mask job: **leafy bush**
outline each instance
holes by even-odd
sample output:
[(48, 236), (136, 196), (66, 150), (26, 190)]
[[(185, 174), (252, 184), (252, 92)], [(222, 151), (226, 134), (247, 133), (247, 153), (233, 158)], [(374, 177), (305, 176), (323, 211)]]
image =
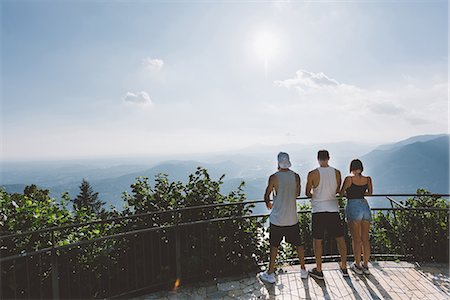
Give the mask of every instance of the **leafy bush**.
[[(169, 182), (166, 174), (157, 176), (154, 189), (151, 189), (147, 178), (141, 176), (132, 186), (132, 194), (124, 194), (129, 213), (140, 213), (148, 211), (167, 211), (168, 213), (140, 218), (146, 226), (167, 226), (181, 224), (177, 233), (171, 233), (169, 229), (162, 232), (166, 237), (164, 243), (174, 245), (177, 238), (183, 249), (183, 257), (190, 257), (181, 261), (181, 268), (184, 279), (206, 277), (218, 275), (255, 270), (257, 263), (265, 253), (260, 247), (260, 237), (263, 233), (265, 219), (243, 218), (232, 220), (219, 220), (220, 218), (242, 216), (248, 216), (252, 213), (253, 205), (228, 205), (173, 212), (170, 210), (212, 204), (243, 203), (246, 198), (243, 192), (244, 182), (235, 190), (224, 196), (219, 190), (223, 182), (223, 175), (217, 182), (211, 179), (206, 169), (199, 167), (194, 174), (190, 175), (187, 183), (175, 182)], [(185, 225), (186, 222), (200, 221), (198, 224)], [(163, 272), (166, 266), (162, 265), (159, 271)], [(203, 222), (200, 220), (210, 220), (214, 221)], [(139, 228), (139, 221), (134, 226)], [(182, 232), (182, 237), (176, 236)]]
[[(407, 208), (405, 209), (376, 214), (373, 221), (372, 230), (374, 252), (383, 253), (397, 253), (419, 261), (439, 261), (448, 262), (449, 248), (449, 227), (448, 202), (445, 198), (440, 198), (423, 189), (418, 189), (416, 194), (420, 195), (399, 202)], [(414, 210), (417, 208), (429, 208), (429, 211), (419, 210)], [(444, 211), (438, 211), (432, 209), (444, 209)]]

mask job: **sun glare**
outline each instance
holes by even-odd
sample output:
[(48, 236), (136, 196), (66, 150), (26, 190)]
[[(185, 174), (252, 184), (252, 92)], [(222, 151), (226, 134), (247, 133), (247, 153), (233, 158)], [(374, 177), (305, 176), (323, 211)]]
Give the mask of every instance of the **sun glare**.
[(258, 57), (264, 61), (264, 65), (266, 74), (267, 75), (269, 60), (275, 56), (279, 52), (280, 44), (279, 38), (273, 32), (267, 31), (262, 31), (255, 35), (253, 47), (254, 47), (254, 52)]
[(255, 36), (254, 45), (255, 50), (256, 54), (262, 58), (269, 58), (276, 54), (279, 48), (279, 41), (276, 35), (271, 32), (267, 31), (263, 31), (265, 32), (261, 32)]

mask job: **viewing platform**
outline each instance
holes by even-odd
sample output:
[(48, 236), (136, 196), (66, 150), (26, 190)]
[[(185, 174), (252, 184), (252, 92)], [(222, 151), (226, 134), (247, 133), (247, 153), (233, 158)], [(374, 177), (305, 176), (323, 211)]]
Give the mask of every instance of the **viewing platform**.
[[(207, 203), (170, 209), (147, 211), (104, 219), (93, 220), (21, 232), (4, 232), (0, 235), (1, 245), (0, 266), (1, 272), (0, 299), (240, 299), (450, 299), (449, 258), (449, 216), (448, 195), (424, 194), (380, 194), (369, 197), (388, 199), (390, 207), (372, 208), (370, 275), (362, 276), (349, 272), (350, 276), (344, 278), (339, 269), (339, 256), (334, 238), (326, 235), (324, 239), (324, 280), (301, 279), (297, 255), (283, 242), (276, 263), (277, 269), (276, 284), (265, 284), (256, 276), (268, 263), (268, 214), (252, 214), (252, 208), (264, 200)], [(304, 243), (307, 269), (312, 269), (314, 260), (311, 226), (312, 210), (300, 203), (297, 210)], [(353, 260), (350, 237), (346, 228), (345, 238), (349, 265)]]
[[(264, 283), (254, 274), (223, 278), (215, 281), (208, 281), (190, 285), (171, 291), (158, 292), (135, 298), (135, 300), (166, 299), (444, 299), (450, 299), (450, 283), (448, 265), (436, 263), (428, 263), (422, 264), (406, 262), (381, 261), (369, 263), (371, 275), (365, 276), (355, 274), (349, 270), (349, 277), (343, 277), (336, 262), (324, 263), (324, 280), (318, 280), (314, 278), (300, 279), (299, 266), (286, 266), (278, 270), (277, 280), (275, 284)], [(307, 269), (314, 268), (312, 264), (307, 265)]]

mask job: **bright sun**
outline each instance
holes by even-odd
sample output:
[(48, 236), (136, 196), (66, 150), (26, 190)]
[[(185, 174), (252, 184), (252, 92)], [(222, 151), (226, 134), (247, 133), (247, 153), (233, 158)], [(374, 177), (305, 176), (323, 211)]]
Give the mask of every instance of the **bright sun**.
[(280, 42), (277, 36), (273, 32), (267, 31), (262, 31), (255, 35), (254, 44), (253, 43), (255, 53), (258, 57), (264, 60), (265, 69), (267, 74), (268, 63), (269, 59), (275, 56), (279, 50), (280, 46)]
[(277, 51), (279, 47), (279, 41), (277, 37), (271, 32), (267, 31), (263, 31), (265, 32), (261, 32), (255, 36), (254, 45), (256, 53), (262, 57), (263, 58), (270, 57), (274, 55)]

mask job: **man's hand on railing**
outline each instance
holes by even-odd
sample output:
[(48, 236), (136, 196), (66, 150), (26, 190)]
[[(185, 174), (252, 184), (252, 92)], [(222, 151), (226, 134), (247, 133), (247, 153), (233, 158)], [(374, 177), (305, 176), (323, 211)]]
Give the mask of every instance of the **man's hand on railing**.
[(273, 208), (271, 207), (273, 207), (272, 202), (268, 201), (270, 202), (266, 202), (266, 206), (269, 210)]

